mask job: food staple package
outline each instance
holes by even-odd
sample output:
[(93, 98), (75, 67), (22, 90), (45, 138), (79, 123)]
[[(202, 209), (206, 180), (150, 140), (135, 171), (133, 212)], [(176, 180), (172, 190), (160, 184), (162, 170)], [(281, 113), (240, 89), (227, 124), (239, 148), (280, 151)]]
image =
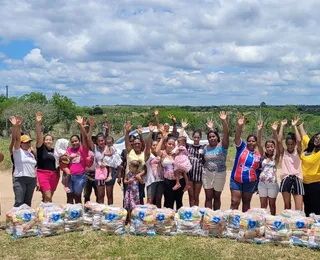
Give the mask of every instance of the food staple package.
[(155, 229), (157, 234), (164, 235), (174, 235), (176, 231), (175, 211), (171, 209), (167, 208), (160, 208), (155, 210), (156, 212), (156, 216)]
[(276, 216), (268, 215), (266, 218), (265, 238), (265, 242), (268, 242), (283, 245), (291, 245), (291, 240), (290, 240), (292, 232), (290, 225), (290, 222), (288, 218), (280, 216)]
[(100, 230), (107, 233), (111, 235), (122, 235), (126, 233), (125, 227), (125, 223), (127, 216), (127, 212), (124, 208), (111, 206), (107, 206), (103, 209), (102, 213), (101, 222), (101, 226)]
[(289, 219), (290, 225), (292, 232), (291, 237), (291, 241), (293, 245), (302, 245), (306, 246), (308, 245), (309, 235), (309, 231), (314, 221), (312, 218), (304, 217), (300, 217), (296, 216)]
[[(6, 214), (6, 230), (7, 234), (12, 235), (13, 233), (13, 220), (14, 214), (19, 207), (14, 207), (10, 209)], [(21, 205), (24, 206), (29, 207), (25, 204)]]
[(320, 223), (320, 215), (317, 215), (313, 213), (311, 213), (310, 215), (310, 219), (311, 217), (313, 219), (315, 223)]
[(226, 226), (224, 234), (224, 236), (233, 239), (237, 239), (239, 234), (240, 225), (241, 217), (244, 213), (238, 210), (227, 210), (223, 212), (226, 220)]
[(155, 234), (156, 211), (156, 207), (153, 207), (153, 205), (139, 205), (132, 210), (131, 214), (131, 218), (130, 233), (135, 235), (154, 236)]
[(198, 207), (182, 207), (178, 210), (177, 215), (177, 234), (182, 235), (198, 236), (203, 234), (201, 227), (202, 214), (201, 213)]
[(64, 220), (65, 224), (65, 232), (79, 231), (83, 231), (84, 229), (83, 209), (81, 204), (66, 204), (63, 208), (65, 211), (65, 216)]
[(207, 209), (204, 215), (203, 220), (202, 228), (203, 230), (203, 235), (206, 236), (218, 237), (222, 237), (225, 229), (226, 225), (225, 217), (223, 211), (219, 210), (214, 211), (211, 209)]
[(310, 247), (316, 249), (320, 249), (320, 223), (318, 222), (312, 224), (309, 232), (308, 245)]
[(19, 207), (13, 214), (12, 222), (13, 224), (13, 237), (16, 238), (21, 238), (26, 237), (35, 236), (38, 234), (38, 230), (37, 226), (38, 224), (38, 220), (36, 214), (36, 210), (24, 204)]
[(304, 217), (306, 216), (304, 212), (299, 210), (287, 210), (289, 209), (285, 210), (281, 213), (281, 216), (288, 218), (297, 217)]
[(259, 242), (263, 237), (265, 230), (265, 216), (264, 218), (261, 214), (253, 213), (245, 213), (241, 216), (240, 221), (240, 223), (238, 239), (239, 241), (252, 242)]
[(92, 225), (93, 218), (92, 209), (93, 206), (98, 205), (98, 203), (89, 201), (87, 201), (84, 205), (84, 215), (83, 213), (84, 220), (84, 224), (91, 225)]

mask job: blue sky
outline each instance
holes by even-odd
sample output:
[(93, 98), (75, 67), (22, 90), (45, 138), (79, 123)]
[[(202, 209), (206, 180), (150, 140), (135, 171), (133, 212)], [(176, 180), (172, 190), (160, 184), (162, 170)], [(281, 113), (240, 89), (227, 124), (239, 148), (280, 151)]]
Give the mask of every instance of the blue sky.
[(320, 2), (315, 0), (300, 1), (250, 0), (225, 1), (221, 0), (174, 1), (164, 0), (105, 0), (83, 1), (81, 5), (74, 1), (3, 0), (1, 5), (0, 14), (2, 21), (0, 25), (0, 93), (4, 93), (4, 86), (9, 85), (9, 95), (19, 96), (34, 91), (40, 91), (50, 97), (54, 92), (58, 92), (75, 100), (80, 105), (136, 104), (141, 105), (256, 105), (263, 101), (269, 104), (320, 104), (320, 34), (318, 33)]

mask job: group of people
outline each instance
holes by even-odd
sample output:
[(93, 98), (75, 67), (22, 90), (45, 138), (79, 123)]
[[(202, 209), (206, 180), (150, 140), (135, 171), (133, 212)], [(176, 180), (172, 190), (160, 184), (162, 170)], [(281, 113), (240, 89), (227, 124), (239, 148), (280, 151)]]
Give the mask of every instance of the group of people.
[[(177, 120), (173, 115), (169, 115), (174, 127), (167, 123), (161, 124), (158, 119), (159, 112), (155, 111), (156, 127), (150, 123), (148, 137), (144, 141), (141, 126), (137, 130), (138, 135), (132, 135), (132, 126), (130, 122), (125, 123), (125, 148), (121, 153), (113, 147), (114, 139), (109, 135), (110, 125), (106, 120), (104, 126), (106, 131), (92, 136), (96, 124), (94, 118), (90, 117), (89, 124), (81, 116), (76, 119), (80, 129), (80, 136), (74, 135), (70, 137), (71, 147), (68, 147), (68, 139), (58, 139), (54, 148), (54, 136), (41, 134), (43, 116), (41, 112), (36, 113), (36, 150), (32, 149), (30, 136), (20, 133), (23, 120), (20, 116), (12, 116), (10, 120), (13, 126), (10, 148), (13, 165), (13, 188), (15, 196), (15, 207), (25, 203), (30, 205), (35, 187), (41, 191), (44, 202), (51, 202), (61, 175), (68, 203), (82, 203), (82, 192), (85, 202), (89, 200), (93, 190), (98, 203), (103, 203), (106, 195), (109, 205), (113, 204), (113, 188), (116, 181), (123, 187), (123, 205), (128, 211), (128, 221), (130, 221), (130, 212), (136, 205), (143, 204), (145, 196), (147, 202), (162, 208), (162, 197), (164, 197), (163, 207), (179, 209), (182, 205), (184, 192), (188, 192), (190, 206), (199, 206), (199, 196), (203, 186), (205, 193), (205, 207), (217, 210), (221, 208), (221, 195), (226, 182), (227, 173), (226, 162), (230, 140), (227, 113), (223, 111), (219, 114), (223, 129), (222, 138), (214, 127), (213, 122), (208, 119), (207, 144), (201, 146), (202, 130), (194, 130), (192, 136), (192, 144), (188, 143), (185, 134), (185, 129), (188, 125), (187, 120), (182, 120), (180, 129), (177, 128)], [(258, 192), (262, 208), (270, 207), (271, 214), (276, 214), (276, 200), (278, 192), (282, 193), (285, 209), (291, 209), (291, 196), (293, 196), (296, 210), (304, 210), (307, 215), (311, 213), (320, 214), (320, 205), (316, 199), (320, 194), (320, 133), (316, 133), (310, 138), (305, 131), (302, 123), (298, 126), (299, 118), (294, 118), (291, 123), (295, 131), (283, 138), (284, 128), (287, 124), (287, 120), (283, 120), (272, 124), (273, 139), (268, 140), (262, 145), (263, 122), (257, 122), (257, 135), (251, 133), (244, 141), (241, 136), (245, 122), (244, 116), (239, 114), (235, 135), (236, 155), (230, 177), (231, 203), (229, 208), (237, 210), (242, 201), (242, 211), (248, 211), (254, 193)], [(279, 185), (277, 172), (278, 166), (281, 180)]]

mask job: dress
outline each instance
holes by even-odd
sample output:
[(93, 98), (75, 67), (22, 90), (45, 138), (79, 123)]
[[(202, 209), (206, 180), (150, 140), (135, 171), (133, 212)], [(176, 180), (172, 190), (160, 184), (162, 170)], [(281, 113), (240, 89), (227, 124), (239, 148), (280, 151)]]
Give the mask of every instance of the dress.
[[(132, 183), (127, 184), (127, 187), (125, 195), (124, 204), (124, 208), (132, 210), (134, 208), (138, 205), (140, 205), (139, 186), (139, 181), (135, 179)], [(134, 174), (130, 172), (128, 172), (128, 180), (129, 180), (134, 177)]]
[(113, 168), (117, 168), (121, 163), (122, 161), (120, 155), (116, 153), (116, 149), (113, 147), (107, 147), (106, 149), (112, 152), (112, 155), (110, 156), (104, 156), (103, 159), (103, 163), (108, 166)]
[(175, 156), (174, 161), (174, 171), (179, 170), (183, 171), (185, 173), (189, 172), (191, 170), (192, 166), (188, 157), (188, 152), (185, 146), (179, 146), (178, 148), (179, 154)]

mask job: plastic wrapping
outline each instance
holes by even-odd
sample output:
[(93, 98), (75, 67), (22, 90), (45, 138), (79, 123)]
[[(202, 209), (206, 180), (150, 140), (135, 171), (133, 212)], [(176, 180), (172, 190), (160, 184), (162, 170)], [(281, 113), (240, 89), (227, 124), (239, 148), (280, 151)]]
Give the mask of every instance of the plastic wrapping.
[(162, 209), (156, 209), (156, 216), (155, 229), (157, 234), (164, 235), (174, 235), (176, 231), (175, 212), (174, 210), (168, 208), (164, 208)]
[(100, 230), (101, 228), (101, 224), (103, 212), (106, 208), (107, 206), (103, 204), (97, 204), (97, 203), (93, 205), (91, 210), (92, 212), (92, 229), (95, 230)]
[(304, 217), (306, 216), (304, 212), (303, 211), (295, 210), (284, 210), (281, 214), (281, 216), (288, 218), (297, 217)]
[(309, 247), (317, 249), (320, 249), (320, 224), (319, 222), (317, 223), (312, 224), (309, 232), (308, 245)]
[(66, 204), (64, 207), (65, 212), (65, 216), (64, 220), (65, 224), (65, 232), (78, 231), (83, 231), (84, 229), (83, 209), (81, 204)]
[(226, 228), (224, 233), (224, 237), (225, 236), (232, 239), (237, 239), (238, 237), (240, 225), (241, 217), (244, 213), (240, 212), (242, 211), (234, 210), (228, 210), (224, 212), (224, 214), (226, 221)]
[(84, 205), (84, 211), (83, 216), (84, 220), (84, 224), (91, 225), (92, 225), (93, 221), (93, 215), (92, 208), (99, 204), (96, 202), (87, 201)]
[(37, 211), (37, 216), (39, 221), (38, 228), (38, 235), (41, 236), (45, 236), (56, 235), (60, 234), (64, 232), (65, 223), (64, 222), (64, 208), (60, 207), (53, 203), (42, 203), (38, 206)]
[(259, 242), (263, 237), (265, 230), (265, 216), (264, 218), (261, 214), (253, 213), (245, 213), (241, 216), (240, 221), (240, 223), (238, 239), (239, 241), (254, 242)]
[(223, 211), (220, 210), (214, 211), (210, 209), (207, 209), (204, 215), (203, 220), (203, 226), (202, 224), (203, 233), (205, 236), (222, 237), (225, 229), (226, 225), (225, 217)]
[(312, 213), (308, 216), (311, 216), (309, 217), (313, 219), (315, 223), (320, 223), (320, 215), (317, 215), (313, 213)]
[(309, 231), (314, 221), (312, 218), (304, 217), (293, 217), (289, 219), (292, 232), (291, 237), (291, 241), (293, 245), (302, 245), (307, 246), (309, 237), (308, 236)]
[(122, 235), (126, 233), (125, 227), (125, 223), (127, 216), (127, 211), (123, 208), (111, 206), (106, 206), (102, 213), (101, 224), (101, 231), (105, 232), (112, 235)]
[(256, 214), (260, 215), (264, 217), (267, 215), (271, 215), (270, 214), (267, 210), (268, 209), (260, 208), (253, 208), (249, 209), (246, 213), (252, 214)]
[(130, 233), (136, 235), (154, 236), (155, 234), (155, 230), (156, 214), (155, 209), (156, 207), (152, 205), (139, 205), (132, 210), (131, 215), (131, 220)]
[(286, 245), (291, 245), (290, 236), (291, 238), (292, 231), (291, 231), (289, 219), (281, 216), (277, 216), (268, 215), (266, 218), (265, 238), (265, 242), (269, 242), (277, 244)]
[(198, 236), (203, 234), (201, 227), (202, 213), (201, 215), (200, 211), (198, 207), (182, 207), (178, 210), (177, 217), (177, 234), (180, 234), (194, 236)]
[[(14, 214), (19, 207), (13, 207), (13, 208), (9, 210), (6, 214), (6, 230), (7, 234), (12, 235), (13, 233), (13, 220)], [(28, 207), (26, 204), (21, 205), (24, 206), (24, 205)]]
[(36, 211), (30, 207), (26, 205), (22, 205), (14, 212), (12, 222), (13, 220), (13, 237), (16, 238), (28, 237), (32, 236), (36, 236), (38, 232), (37, 228), (38, 220), (36, 216)]

